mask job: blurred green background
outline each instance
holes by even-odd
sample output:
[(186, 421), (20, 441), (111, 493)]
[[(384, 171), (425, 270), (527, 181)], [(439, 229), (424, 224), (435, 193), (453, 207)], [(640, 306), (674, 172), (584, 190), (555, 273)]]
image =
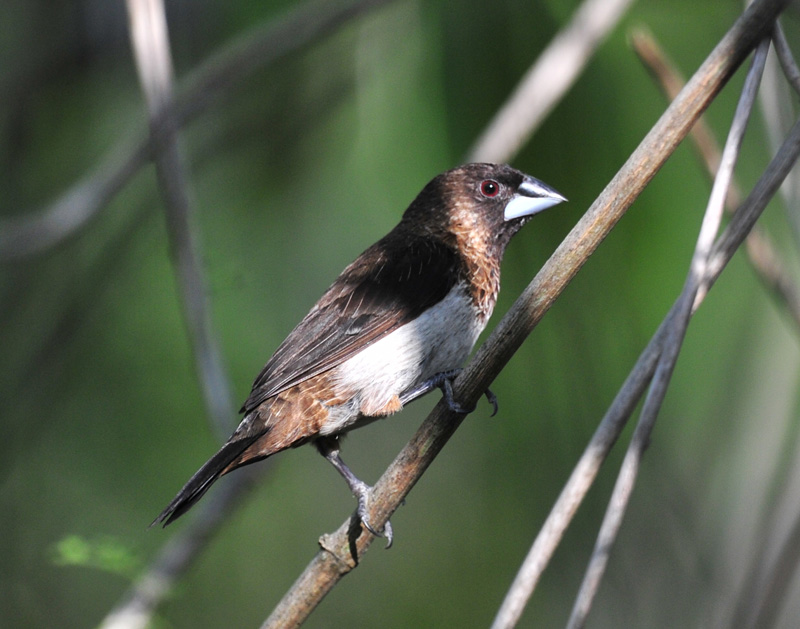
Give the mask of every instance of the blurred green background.
[[(195, 219), (219, 338), (238, 402), (272, 351), (347, 263), (393, 226), (411, 199), (433, 175), (458, 163), (530, 64), (574, 11), (577, 1), (417, 2), (397, 0), (247, 78), (185, 127), (182, 137), (196, 203)], [(84, 627), (97, 625), (162, 546), (185, 522), (161, 531), (146, 526), (219, 444), (207, 420), (180, 311), (154, 169), (148, 165), (75, 237), (44, 253), (0, 265), (0, 627)], [(481, 402), (392, 519), (396, 545), (385, 553), (380, 542), (312, 615), (307, 627), (480, 627), (489, 624), (539, 527), (609, 403), (683, 284), (709, 187), (691, 149), (681, 147), (555, 305), (492, 387), (501, 402), (497, 418)], [(597, 627), (712, 626), (730, 612), (753, 555), (797, 510), (797, 332), (738, 255), (694, 319), (589, 626)], [(0, 218), (7, 220), (46, 206), (99, 164), (108, 150), (145, 128), (144, 104), (132, 59), (123, 2), (4, 0), (0, 7)], [(664, 110), (663, 99), (627, 44), (631, 26), (648, 25), (687, 75), (692, 73), (741, 12), (739, 3), (647, 0), (635, 5), (513, 165), (553, 185), (571, 201), (537, 218), (513, 240), (504, 263), (503, 289), (490, 330)], [(311, 447), (276, 456), (271, 472), (225, 524), (158, 612), (157, 627), (258, 627), (316, 551), (318, 536), (339, 526), (355, 507), (343, 481)], [(178, 84), (207, 57), (250, 29), (294, 9), (295, 2), (166, 2)], [(565, 623), (622, 456), (618, 446), (570, 529), (523, 617), (521, 627), (553, 627)], [(377, 479), (440, 396), (435, 393), (393, 418), (352, 434), (344, 443), (344, 459), (368, 483)], [(738, 174), (747, 190), (770, 156), (759, 119), (751, 125)], [(763, 218), (793, 267), (796, 248), (779, 202)], [(738, 94), (728, 88), (708, 111), (712, 127), (724, 138)], [(780, 615), (781, 626), (796, 626), (800, 594)], [(796, 13), (787, 16), (786, 29), (796, 41)]]

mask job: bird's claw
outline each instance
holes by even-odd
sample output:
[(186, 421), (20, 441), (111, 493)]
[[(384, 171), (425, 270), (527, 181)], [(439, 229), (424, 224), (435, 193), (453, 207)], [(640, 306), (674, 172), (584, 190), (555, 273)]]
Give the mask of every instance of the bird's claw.
[[(455, 377), (460, 373), (461, 369), (445, 372), (433, 377), (439, 379), (436, 383), (442, 390), (444, 399), (450, 410), (460, 414), (470, 414), (476, 410), (477, 403), (468, 408), (455, 401), (453, 394), (452, 382)], [(497, 396), (489, 389), (486, 389), (485, 394), (486, 398), (493, 407), (492, 418), (497, 414), (499, 408)]]
[(391, 524), (387, 519), (382, 531), (376, 530), (370, 522), (368, 510), (367, 506), (369, 493), (371, 487), (362, 482), (358, 488), (353, 488), (358, 501), (357, 514), (364, 528), (370, 533), (376, 537), (386, 538), (387, 543), (385, 548), (388, 549), (392, 546), (393, 538), (393, 532)]
[(387, 520), (381, 532), (377, 531), (370, 523), (367, 505), (372, 487), (356, 477), (340, 457), (337, 438), (321, 438), (316, 441), (317, 448), (324, 457), (332, 464), (345, 480), (353, 495), (357, 498), (358, 504), (356, 514), (367, 531), (377, 537), (385, 537), (387, 541), (386, 549), (391, 547), (393, 538), (391, 524)]
[(440, 386), (442, 390), (444, 399), (449, 409), (453, 412), (466, 415), (474, 412), (477, 406), (476, 404), (468, 408), (455, 401), (453, 394), (452, 382), (452, 378), (444, 378)]
[(488, 402), (493, 406), (493, 410), (490, 417), (494, 417), (498, 413), (499, 407), (498, 398), (491, 390), (487, 388), (484, 394), (485, 394)]

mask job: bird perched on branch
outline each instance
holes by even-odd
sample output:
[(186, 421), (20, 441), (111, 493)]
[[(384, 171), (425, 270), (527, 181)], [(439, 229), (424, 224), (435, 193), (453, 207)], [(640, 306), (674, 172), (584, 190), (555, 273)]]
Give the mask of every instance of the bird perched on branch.
[[(402, 410), (404, 405), (439, 386), (452, 410), (467, 413), (453, 398), (450, 385), (490, 317), (499, 292), (501, 259), (512, 236), (535, 214), (567, 199), (545, 184), (506, 165), (471, 163), (440, 174), (427, 184), (404, 213), (398, 225), (347, 267), (274, 353), (255, 381), (250, 395), (242, 407), (243, 420), (222, 448), (193, 476), (153, 523), (169, 524), (193, 506), (220, 476), (283, 450), (311, 441), (341, 474), (358, 500), (358, 514), (364, 527), (377, 536), (368, 519), (369, 486), (353, 474), (339, 456), (338, 438), (344, 433)], [(382, 531), (391, 545), (391, 529), (388, 522)]]

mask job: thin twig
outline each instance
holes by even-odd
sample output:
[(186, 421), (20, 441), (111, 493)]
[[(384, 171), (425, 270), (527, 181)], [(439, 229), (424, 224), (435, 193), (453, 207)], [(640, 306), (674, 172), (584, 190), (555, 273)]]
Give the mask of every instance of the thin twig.
[[(759, 0), (740, 17), (602, 193), (516, 302), (453, 385), (456, 399), (467, 405), (476, 402), (568, 283), (633, 202), (685, 136), (697, 118), (713, 99), (756, 43), (769, 29), (775, 17), (786, 5), (786, 0)], [(337, 531), (320, 539), (322, 548), (265, 622), (264, 627), (297, 627), (342, 577), (355, 567), (374, 538), (357, 527), (352, 533), (349, 519)], [(412, 439), (378, 481), (370, 495), (369, 520), (378, 530), (384, 525), (463, 420), (463, 416), (455, 416), (439, 402)]]
[(124, 141), (105, 155), (96, 170), (75, 184), (57, 200), (45, 209), (27, 213), (19, 217), (0, 220), (0, 261), (14, 260), (41, 253), (55, 246), (87, 225), (124, 187), (147, 161), (149, 154), (149, 143)]
[(686, 332), (695, 302), (701, 303), (707, 290), (704, 286), (708, 263), (715, 237), (719, 230), (724, 212), (724, 204), (748, 121), (755, 101), (769, 46), (769, 39), (765, 39), (756, 50), (732, 124), (702, 224), (686, 281), (677, 303), (676, 315), (671, 316), (658, 364), (636, 428), (625, 456), (601, 526), (597, 541), (568, 623), (569, 629), (579, 629), (584, 626), (618, 534), (632, 493), (642, 459), (668, 388)]
[(775, 51), (784, 73), (785, 77), (794, 90), (800, 95), (800, 70), (793, 56), (780, 23), (776, 22), (773, 33), (773, 43)]
[[(530, 595), (597, 475), (601, 466), (637, 404), (654, 373), (666, 334), (677, 311), (677, 302), (664, 319), (637, 361), (595, 432), (545, 521), (518, 574), (515, 582), (518, 586), (510, 589), (506, 600), (510, 611), (520, 606), (519, 613)], [(797, 123), (783, 146), (746, 201), (742, 204), (717, 242), (712, 253), (707, 276), (710, 288), (716, 281), (758, 218), (800, 153), (800, 122)], [(498, 615), (494, 627), (511, 627), (518, 619)]]
[(703, 300), (707, 286), (702, 280), (705, 275), (715, 238), (719, 230), (724, 212), (724, 206), (743, 139), (758, 92), (770, 46), (770, 39), (766, 38), (756, 48), (734, 116), (711, 193), (692, 261), (690, 272), (686, 282), (687, 290), (691, 295), (684, 320), (675, 324), (683, 329), (676, 332), (682, 337), (688, 324), (692, 304), (698, 299)]
[[(792, 580), (792, 575), (796, 572), (800, 553), (800, 513), (794, 514), (794, 520), (786, 534), (786, 523), (778, 521), (779, 504), (772, 507), (770, 516), (763, 519), (772, 524), (770, 533), (761, 535), (745, 573), (745, 577), (737, 593), (730, 617), (724, 620), (726, 626), (739, 627), (761, 627), (774, 626)], [(780, 26), (777, 22), (773, 34), (773, 44), (786, 79), (797, 92), (800, 85), (800, 72)], [(784, 492), (783, 503), (794, 504), (792, 495)], [(778, 102), (780, 94), (775, 84), (775, 92), (771, 97), (772, 102)]]
[[(793, 278), (778, 253), (774, 243), (767, 233), (756, 226), (746, 239), (746, 250), (748, 259), (764, 285), (771, 290), (778, 303), (785, 308), (797, 327), (800, 328), (800, 293)], [(656, 41), (652, 34), (638, 28), (631, 39), (634, 50), (642, 62), (657, 81), (668, 101), (674, 100), (685, 82)], [(697, 123), (690, 134), (693, 144), (705, 167), (706, 172), (712, 180), (716, 175), (720, 159), (720, 149), (712, 131), (703, 116)], [(726, 200), (726, 207), (731, 213), (740, 205), (741, 197), (738, 186), (734, 180), (731, 184)]]
[[(793, 533), (785, 539), (771, 564), (767, 556), (771, 545), (762, 538), (746, 572), (746, 578), (735, 598), (736, 602), (731, 617), (723, 621), (725, 626), (769, 626), (773, 624), (764, 617), (778, 608), (775, 591), (785, 595), (786, 575), (791, 566), (795, 566), (800, 550), (800, 516), (792, 528)], [(764, 285), (771, 289), (778, 303), (786, 308), (796, 325), (800, 328), (800, 294), (792, 277), (768, 234), (755, 225), (745, 241), (747, 256)], [(637, 31), (631, 39), (636, 53), (657, 80), (668, 99), (672, 99), (684, 83), (649, 32)], [(713, 177), (716, 173), (720, 151), (712, 132), (702, 117), (691, 133), (692, 140), (705, 165), (707, 172)], [(777, 22), (772, 40), (788, 81), (797, 67), (788, 48), (780, 26)], [(727, 197), (727, 209), (733, 211), (739, 204), (740, 194), (733, 183)], [(758, 587), (765, 581), (773, 587)]]
[(132, 45), (142, 88), (145, 93), (154, 145), (158, 148), (154, 153), (157, 177), (164, 202), (168, 236), (185, 320), (197, 372), (212, 427), (221, 441), (230, 434), (233, 406), (231, 389), (211, 321), (205, 280), (197, 249), (192, 220), (192, 205), (185, 163), (180, 151), (177, 125), (174, 118), (161, 112), (172, 112), (173, 74), (165, 11), (162, 0), (127, 0)]
[[(183, 297), (184, 313), (206, 403), (214, 426), (224, 439), (231, 411), (230, 389), (210, 323), (203, 276), (193, 241), (190, 223), (191, 209), (185, 168), (178, 147), (177, 127), (166, 120), (157, 120), (160, 111), (171, 111), (172, 87), (172, 67), (164, 8), (161, 0), (127, 0), (132, 43), (154, 133), (157, 124), (162, 134), (160, 149), (155, 155), (157, 173), (165, 202), (170, 239), (176, 264), (177, 282)], [(148, 625), (157, 606), (171, 590), (174, 582), (186, 569), (224, 519), (233, 503), (252, 482), (254, 474), (248, 473), (225, 486), (224, 490), (192, 519), (190, 525), (172, 537), (160, 551), (155, 561), (101, 624), (106, 629), (127, 629), (142, 628)]]
[[(353, 0), (346, 2), (331, 2), (327, 0), (316, 0), (294, 8), (281, 17), (255, 28), (213, 55), (189, 76), (183, 89), (178, 90), (173, 109), (161, 112), (161, 116), (173, 117), (175, 125), (182, 127), (259, 68), (269, 65), (314, 43), (354, 18), (386, 4), (392, 0)], [(41, 210), (26, 212), (21, 218), (0, 220), (0, 260), (13, 260), (40, 253), (75, 235), (97, 216), (150, 158), (152, 143), (160, 141), (160, 132), (157, 128), (155, 138), (142, 130), (134, 131), (104, 156), (92, 173), (84, 177), (57, 200)]]
[(526, 144), (535, 130), (572, 85), (595, 51), (634, 0), (584, 0), (568, 24), (551, 42), (524, 76), (512, 95), (497, 113), (470, 150), (466, 161), (506, 162)]
[[(648, 347), (648, 354), (637, 363), (638, 370), (633, 372), (601, 423), (526, 557), (495, 619), (494, 628), (515, 626), (527, 602), (574, 514), (593, 481), (600, 464), (618, 435), (626, 418), (617, 417), (616, 413), (629, 413), (638, 399), (639, 393), (628, 389), (628, 384), (646, 384), (645, 372), (655, 365), (654, 348)], [(756, 2), (748, 8), (687, 84), (643, 142), (595, 203), (593, 209), (602, 199), (607, 204), (606, 191), (617, 193), (622, 197), (626, 191), (615, 186), (618, 181), (638, 181), (639, 167), (646, 167), (650, 159), (657, 159), (659, 168), (665, 158), (663, 144), (672, 141), (674, 127), (680, 126), (679, 137), (683, 138), (688, 129), (678, 112), (687, 112), (688, 104), (694, 102), (695, 94), (704, 93), (703, 85), (709, 75), (709, 70), (730, 55), (739, 63), (743, 57), (768, 30), (776, 17), (786, 6), (785, 2)], [(692, 110), (693, 115), (686, 122), (690, 125), (702, 112), (703, 106)], [(645, 174), (643, 184), (651, 178)], [(665, 154), (674, 150), (672, 145)], [(737, 47), (737, 54), (731, 51)]]
[[(760, 98), (761, 116), (772, 153), (776, 150), (786, 132), (796, 118), (796, 94), (785, 80), (788, 67), (789, 75), (796, 74), (797, 66), (785, 41), (781, 36), (782, 31), (777, 30), (776, 51), (780, 46), (780, 55), (770, 56), (767, 63)], [(797, 209), (797, 202), (800, 197), (800, 174), (792, 173), (785, 182), (781, 190), (781, 195), (796, 247), (800, 247), (800, 213)], [(777, 29), (773, 28), (773, 37)]]
[(263, 469), (249, 468), (232, 477), (198, 506), (198, 514), (178, 533), (174, 534), (160, 550), (156, 558), (99, 625), (101, 629), (144, 629), (149, 626), (156, 609), (171, 592), (177, 579), (183, 575), (197, 556), (223, 524), (229, 520), (230, 514), (263, 474)]

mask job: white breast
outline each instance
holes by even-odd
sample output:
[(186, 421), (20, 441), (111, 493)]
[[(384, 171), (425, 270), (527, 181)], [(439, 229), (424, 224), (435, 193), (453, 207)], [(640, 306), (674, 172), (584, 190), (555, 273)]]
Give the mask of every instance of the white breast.
[(331, 417), (322, 430), (323, 435), (339, 432), (357, 420), (357, 411), (366, 399), (372, 408), (381, 408), (390, 402), (395, 395), (401, 396), (437, 373), (460, 367), (469, 354), (485, 324), (488, 317), (477, 317), (476, 309), (463, 284), (455, 286), (441, 302), (430, 308), (414, 320), (392, 332), (343, 363), (337, 370), (337, 384), (357, 392), (348, 409), (331, 410)]

